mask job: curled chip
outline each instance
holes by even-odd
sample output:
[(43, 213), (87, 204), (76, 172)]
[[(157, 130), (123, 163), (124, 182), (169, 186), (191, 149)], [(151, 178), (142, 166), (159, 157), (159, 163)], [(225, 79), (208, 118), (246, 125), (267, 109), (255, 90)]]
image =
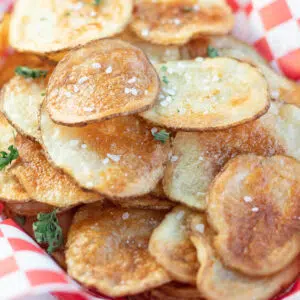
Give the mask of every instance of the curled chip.
[(75, 216), (74, 220), (69, 232), (67, 244), (66, 259), (69, 274), (74, 278), (87, 286), (94, 287), (102, 293), (112, 297), (135, 294), (161, 285), (170, 281), (169, 277), (166, 272), (155, 260), (148, 252), (148, 242), (154, 228), (160, 223), (164, 216), (164, 212), (138, 209), (104, 208), (96, 204), (84, 206)]
[(229, 161), (224, 168), (217, 176), (210, 188), (208, 199), (208, 214), (210, 223), (217, 234), (214, 240), (214, 246), (225, 265), (249, 275), (256, 276), (271, 275), (279, 271), (291, 263), (300, 252), (299, 220), (300, 210), (299, 198), (300, 194), (300, 163), (295, 159), (284, 156), (275, 156), (267, 158), (251, 154), (247, 155), (241, 155)]
[(205, 56), (207, 53), (207, 47), (210, 46), (216, 49), (219, 56), (230, 57), (255, 65), (263, 74), (269, 86), (271, 93), (271, 97), (275, 100), (281, 100), (287, 103), (294, 104), (300, 107), (300, 85), (293, 81), (275, 72), (253, 47), (231, 36), (218, 36), (214, 37), (202, 37), (192, 41), (185, 47), (189, 54), (189, 58), (196, 58), (200, 56)]
[(104, 120), (118, 116), (132, 114), (149, 109), (154, 103), (159, 91), (159, 79), (154, 69), (143, 52), (139, 49), (126, 42), (119, 40), (100, 40), (88, 44), (81, 48), (76, 49), (70, 52), (59, 63), (51, 76), (47, 90), (47, 108), (52, 119), (57, 123), (68, 125), (78, 125), (96, 121)]
[(246, 276), (240, 273), (227, 268), (223, 264), (216, 254), (212, 246), (211, 241), (213, 237), (211, 230), (205, 230), (205, 232), (201, 234), (195, 229), (195, 225), (198, 223), (197, 216), (192, 223), (193, 232), (191, 236), (191, 239), (196, 248), (200, 267), (197, 277), (197, 287), (205, 299), (218, 300), (220, 299), (225, 300), (254, 300), (267, 300), (271, 298), (279, 292), (290, 285), (297, 276), (300, 269), (300, 263), (299, 259), (294, 260), (291, 264), (284, 268), (278, 273), (272, 276), (266, 277), (252, 277)]
[(173, 208), (176, 204), (176, 203), (169, 201), (166, 199), (161, 199), (161, 198), (150, 195), (134, 198), (112, 199), (113, 203), (120, 207), (129, 208), (151, 209), (156, 210), (169, 210)]
[[(5, 169), (0, 170), (0, 199), (3, 201), (9, 201), (20, 202), (29, 201), (30, 199), (28, 195), (24, 189), (12, 174), (8, 165)], [(4, 116), (0, 112), (0, 151), (8, 152), (8, 147), (15, 144), (15, 140), (14, 136), (15, 134), (14, 130), (7, 121)]]
[(267, 83), (259, 71), (255, 68), (249, 65), (230, 58), (215, 58), (211, 59), (207, 58), (201, 62), (193, 61), (167, 62), (169, 63), (156, 65), (158, 71), (162, 82), (162, 87), (159, 99), (153, 108), (145, 112), (141, 113), (142, 117), (156, 124), (174, 129), (197, 131), (222, 129), (235, 126), (257, 118), (266, 112), (269, 106), (269, 97)]
[(48, 0), (24, 0), (16, 2), (11, 18), (9, 37), (11, 46), (22, 52), (29, 52), (41, 54), (51, 54), (56, 51), (61, 51), (85, 44), (90, 41), (112, 36), (122, 31), (126, 26), (130, 20), (132, 13), (132, 0), (103, 0), (97, 4), (88, 3), (88, 1), (81, 1), (76, 3), (72, 0), (56, 1)]
[(25, 135), (38, 141), (40, 140), (39, 120), (40, 118), (40, 108), (46, 87), (45, 79), (38, 79), (32, 80), (19, 76), (15, 76), (5, 85), (1, 93), (1, 107), (2, 111), (10, 122), (15, 128), (16, 130)]
[(199, 266), (196, 255), (196, 250), (189, 238), (189, 229), (187, 225), (188, 220), (195, 214), (190, 210), (182, 206), (178, 206), (171, 211), (157, 228), (153, 231), (149, 244), (149, 253), (156, 258), (157, 262), (161, 264), (168, 272), (173, 279), (185, 283), (195, 284), (196, 280), (196, 276)]
[(109, 120), (99, 123), (90, 124), (85, 127), (81, 127), (77, 128), (58, 125), (51, 120), (44, 106), (41, 115), (41, 128), (43, 143), (45, 148), (54, 164), (62, 169), (73, 177), (79, 184), (85, 188), (94, 190), (111, 197), (121, 197), (138, 196), (146, 194), (152, 191), (163, 175), (164, 167), (168, 157), (169, 147), (168, 143), (163, 144), (159, 141), (155, 141), (151, 133), (151, 127), (148, 127), (145, 123), (134, 116), (120, 117)]
[(229, 6), (224, 0), (216, 0), (212, 1), (206, 0), (160, 0), (156, 1), (148, 0), (137, 0), (135, 3), (133, 21), (130, 25), (132, 30), (140, 37), (145, 40), (158, 44), (163, 44), (168, 45), (173, 44), (177, 44), (181, 45), (186, 43), (192, 38), (200, 34), (226, 34), (232, 29), (234, 22), (233, 16)]
[(130, 43), (135, 46), (141, 49), (147, 56), (152, 63), (164, 63), (169, 61), (173, 61), (180, 60), (182, 55), (181, 56), (181, 51), (180, 47), (176, 46), (168, 46), (153, 44), (142, 39), (138, 37), (128, 29), (126, 30), (116, 37), (117, 38)]
[(84, 203), (93, 202), (103, 199), (99, 194), (81, 189), (70, 176), (64, 173), (50, 164), (44, 154), (40, 145), (39, 144), (19, 135), (16, 137), (16, 145), (20, 155), (20, 159), (17, 165), (13, 167), (12, 172), (17, 178), (27, 192), (30, 198), (39, 202), (57, 207), (68, 207)]

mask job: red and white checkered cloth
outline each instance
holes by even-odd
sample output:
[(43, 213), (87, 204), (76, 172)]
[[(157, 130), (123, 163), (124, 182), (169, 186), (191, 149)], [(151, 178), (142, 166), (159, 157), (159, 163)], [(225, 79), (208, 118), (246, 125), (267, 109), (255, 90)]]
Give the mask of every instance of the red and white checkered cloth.
[[(7, 219), (1, 222), (1, 202), (0, 205), (0, 300), (16, 300), (28, 295), (35, 295), (51, 293), (61, 300), (86, 300), (105, 299), (100, 297), (95, 297), (88, 293), (76, 283), (70, 279), (64, 271), (54, 263), (52, 259), (29, 237), (11, 220)], [(251, 44), (267, 59), (276, 70), (295, 80), (300, 80), (300, 0), (227, 0), (236, 15), (236, 24), (234, 30), (234, 35)], [(300, 278), (285, 295), (278, 296), (275, 300), (300, 300)], [(11, 9), (13, 0), (0, 0), (0, 20), (3, 13)], [(5, 51), (7, 56), (11, 51)]]

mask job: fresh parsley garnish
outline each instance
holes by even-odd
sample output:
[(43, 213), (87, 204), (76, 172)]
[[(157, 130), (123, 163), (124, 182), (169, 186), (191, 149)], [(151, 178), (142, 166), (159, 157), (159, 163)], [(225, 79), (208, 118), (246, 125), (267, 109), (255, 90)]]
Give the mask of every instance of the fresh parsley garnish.
[(161, 67), (161, 71), (166, 72), (167, 71), (167, 67), (164, 65)]
[(48, 244), (47, 252), (50, 254), (61, 246), (63, 245), (63, 235), (62, 230), (58, 222), (57, 213), (57, 208), (55, 210), (49, 213), (39, 213), (37, 216), (37, 221), (33, 223), (33, 228), (34, 234), (36, 241), (40, 244)]
[(22, 76), (26, 78), (33, 78), (46, 77), (46, 76), (48, 72), (47, 70), (33, 69), (30, 68), (25, 66), (18, 66), (17, 68), (16, 66), (15, 73), (18, 75)]
[(218, 57), (219, 56), (218, 51), (217, 49), (211, 46), (208, 46), (207, 51), (207, 55), (212, 58)]
[(46, 92), (42, 92), (41, 95), (41, 96), (45, 96), (46, 94)]
[(164, 76), (163, 75), (162, 80), (166, 85), (167, 83), (168, 85), (169, 81), (167, 77), (168, 76)]
[(24, 225), (26, 221), (26, 217), (24, 216), (19, 216), (19, 215), (15, 217), (15, 221), (20, 225), (23, 226)]
[(1, 151), (0, 154), (0, 170), (2, 170), (7, 166), (12, 163), (12, 161), (18, 158), (19, 156), (18, 150), (12, 145), (11, 145), (8, 147), (9, 153), (5, 152), (6, 151)]
[(161, 130), (161, 131), (154, 133), (151, 134), (153, 135), (155, 140), (159, 141), (164, 144), (166, 143), (170, 136), (170, 132), (169, 134), (166, 130)]
[(100, 6), (101, 1), (102, 0), (94, 0), (94, 5), (98, 6), (99, 4)]

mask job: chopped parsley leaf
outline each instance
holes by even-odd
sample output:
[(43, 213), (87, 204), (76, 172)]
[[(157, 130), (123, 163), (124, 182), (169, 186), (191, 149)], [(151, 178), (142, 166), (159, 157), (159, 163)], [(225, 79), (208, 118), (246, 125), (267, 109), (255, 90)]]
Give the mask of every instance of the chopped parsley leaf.
[(170, 137), (170, 133), (169, 133), (165, 130), (161, 130), (161, 131), (154, 133), (151, 134), (153, 135), (155, 140), (159, 141), (164, 144), (165, 144)]
[(208, 46), (207, 51), (207, 55), (212, 58), (218, 57), (219, 56), (218, 51), (217, 49), (211, 46)]
[(62, 230), (58, 222), (57, 213), (57, 208), (55, 210), (49, 213), (39, 213), (37, 216), (37, 221), (33, 223), (33, 229), (35, 238), (38, 243), (43, 244), (48, 244), (47, 252), (50, 254), (59, 248), (63, 245), (63, 235)]
[(162, 81), (166, 84), (170, 83), (169, 82), (168, 78), (166, 77), (168, 76), (163, 76), (162, 79), (163, 77)]
[(33, 69), (30, 68), (25, 66), (18, 66), (15, 70), (15, 72), (16, 74), (24, 77), (25, 78), (33, 78), (46, 77), (46, 76), (48, 72), (47, 70)]
[(164, 65), (161, 67), (161, 71), (166, 72), (167, 71), (167, 67)]
[(42, 92), (41, 95), (41, 96), (45, 96), (46, 94), (46, 92)]
[(18, 158), (19, 156), (18, 150), (12, 145), (11, 144), (8, 148), (8, 149), (10, 152), (8, 153), (4, 151), (1, 151), (0, 154), (0, 170), (2, 170), (7, 166), (12, 163), (12, 161)]
[(98, 6), (99, 5), (101, 4), (101, 0), (94, 0), (94, 5)]

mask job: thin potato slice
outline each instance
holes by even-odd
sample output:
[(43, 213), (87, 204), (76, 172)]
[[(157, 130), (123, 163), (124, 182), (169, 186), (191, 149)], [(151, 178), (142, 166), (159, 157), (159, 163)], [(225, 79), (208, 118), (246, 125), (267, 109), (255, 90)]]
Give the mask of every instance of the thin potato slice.
[[(24, 189), (12, 174), (10, 169), (11, 168), (7, 167), (0, 171), (0, 200), (5, 201), (10, 201), (19, 202), (29, 201), (30, 199), (28, 195)], [(15, 134), (14, 130), (1, 113), (0, 114), (0, 134), (1, 132), (0, 139), (0, 151), (8, 152), (8, 147), (11, 145), (15, 145), (15, 140), (14, 136)]]
[(173, 142), (172, 156), (167, 165), (163, 181), (164, 190), (167, 196), (171, 199), (200, 210), (206, 210), (206, 198), (209, 185), (225, 163), (231, 158), (239, 154), (253, 153), (264, 156), (271, 156), (275, 154), (284, 154), (292, 156), (300, 161), (300, 126), (299, 122), (300, 114), (300, 109), (293, 105), (272, 102), (270, 110), (263, 116), (257, 120), (225, 130), (212, 132), (196, 133), (188, 133), (178, 132)]
[(29, 52), (41, 54), (48, 54), (55, 51), (61, 51), (85, 44), (91, 41), (112, 36), (122, 31), (126, 26), (130, 20), (132, 13), (132, 0), (102, 0), (99, 5), (95, 4), (90, 0), (75, 3), (73, 0), (66, 0), (62, 1), (56, 0), (23, 0), (17, 2), (14, 8), (11, 19), (9, 37), (11, 45), (16, 49), (23, 52)]
[(136, 198), (132, 198), (116, 199), (112, 200), (114, 204), (121, 207), (128, 208), (151, 209), (154, 210), (169, 210), (173, 208), (176, 204), (176, 203), (166, 200), (168, 199), (162, 199), (151, 195), (147, 195), (145, 196)]
[(217, 233), (214, 241), (214, 245), (224, 264), (229, 267), (253, 276), (260, 276), (271, 275), (281, 270), (293, 261), (300, 252), (300, 237), (299, 233), (300, 223), (300, 206), (299, 202), (300, 192), (300, 162), (292, 158), (284, 156), (275, 156), (268, 158), (248, 154), (250, 155), (241, 155), (229, 161), (222, 171), (218, 174), (210, 188), (208, 199), (208, 211), (209, 221)]
[(218, 36), (216, 37), (202, 37), (192, 41), (187, 45), (188, 53), (190, 54), (190, 58), (195, 58), (201, 56), (206, 56), (207, 52), (207, 48), (209, 45), (217, 49), (220, 56), (231, 57), (244, 61), (257, 66), (264, 75), (269, 85), (271, 95), (274, 100), (281, 100), (287, 103), (294, 104), (300, 107), (300, 85), (293, 81), (275, 72), (268, 64), (257, 52), (253, 47), (231, 36)]
[(185, 283), (196, 284), (196, 277), (199, 267), (196, 255), (196, 250), (189, 238), (189, 229), (187, 225), (188, 220), (195, 214), (190, 210), (182, 206), (178, 206), (171, 211), (157, 228), (153, 232), (149, 244), (149, 252), (168, 272), (173, 279)]
[(181, 59), (181, 49), (177, 46), (172, 46), (156, 45), (141, 39), (134, 34), (128, 29), (126, 30), (116, 37), (117, 38), (130, 43), (135, 46), (141, 49), (147, 56), (151, 62), (152, 63), (165, 63), (169, 61), (176, 61)]
[(206, 230), (202, 235), (194, 229), (191, 239), (196, 248), (200, 267), (197, 277), (197, 286), (199, 290), (206, 299), (213, 300), (254, 300), (267, 300), (271, 298), (279, 292), (290, 285), (297, 276), (300, 270), (300, 262), (298, 258), (278, 273), (272, 276), (259, 278), (249, 277), (225, 267), (215, 253), (211, 244), (212, 235), (210, 230)]
[(118, 116), (132, 114), (149, 109), (155, 102), (159, 89), (159, 79), (154, 69), (143, 52), (139, 49), (124, 41), (111, 39), (113, 40), (100, 40), (89, 44), (81, 48), (71, 51), (59, 63), (51, 76), (47, 90), (47, 108), (52, 119), (57, 123), (68, 125), (78, 125), (96, 121), (104, 120)]
[(46, 84), (45, 79), (26, 79), (20, 76), (15, 76), (5, 85), (1, 93), (1, 108), (6, 117), (10, 122), (20, 133), (25, 135), (38, 141), (40, 140), (39, 120), (40, 118), (40, 107), (44, 97), (44, 93), (46, 89)]
[(13, 167), (12, 172), (26, 190), (31, 199), (46, 204), (58, 207), (68, 207), (80, 204), (81, 203), (87, 203), (101, 200), (103, 198), (99, 194), (81, 189), (70, 176), (64, 173), (60, 170), (52, 166), (45, 156), (41, 147), (38, 143), (30, 140), (20, 135), (18, 135), (16, 139), (16, 146), (19, 152), (20, 160), (17, 165)]
[(198, 34), (226, 34), (232, 29), (234, 22), (233, 16), (229, 6), (224, 0), (174, 0), (160, 0), (156, 1), (148, 0), (139, 0), (135, 2), (133, 23), (129, 24), (134, 32), (143, 39), (158, 44), (163, 44), (167, 45), (174, 44), (180, 45), (184, 44)]
[(269, 95), (266, 81), (258, 70), (249, 65), (230, 58), (217, 58), (211, 59), (207, 58), (201, 62), (192, 61), (170, 62), (164, 65), (160, 64), (156, 66), (163, 84), (159, 99), (153, 108), (141, 114), (142, 117), (156, 124), (174, 129), (197, 131), (222, 129), (235, 126), (257, 118), (266, 112), (269, 106)]
[(133, 116), (121, 117), (94, 124), (79, 128), (62, 126), (55, 124), (51, 119), (43, 106), (41, 117), (41, 127), (43, 143), (45, 148), (54, 164), (62, 169), (73, 177), (82, 186), (88, 189), (92, 189), (110, 197), (119, 197), (140, 196), (149, 193), (156, 185), (163, 176), (164, 166), (168, 158), (169, 144), (165, 144), (155, 141), (151, 133), (151, 127), (149, 127), (142, 121)]
[(87, 286), (95, 288), (101, 292), (112, 297), (135, 294), (161, 285), (170, 281), (169, 277), (166, 272), (150, 255), (148, 251), (148, 242), (153, 229), (160, 223), (164, 216), (164, 212), (147, 210), (133, 209), (109, 208), (102, 208), (95, 205), (86, 205), (76, 214), (68, 236), (66, 255), (66, 260), (68, 268), (68, 273), (77, 280)]

